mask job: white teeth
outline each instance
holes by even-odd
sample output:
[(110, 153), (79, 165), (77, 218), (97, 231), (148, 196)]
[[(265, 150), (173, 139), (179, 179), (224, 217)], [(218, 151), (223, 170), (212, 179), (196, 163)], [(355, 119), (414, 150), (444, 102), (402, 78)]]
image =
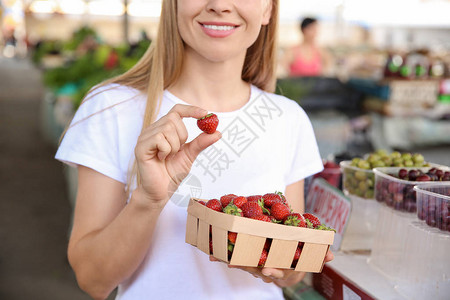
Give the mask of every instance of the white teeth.
[(209, 25), (202, 25), (206, 28), (214, 30), (225, 31), (234, 29), (234, 26), (225, 26)]

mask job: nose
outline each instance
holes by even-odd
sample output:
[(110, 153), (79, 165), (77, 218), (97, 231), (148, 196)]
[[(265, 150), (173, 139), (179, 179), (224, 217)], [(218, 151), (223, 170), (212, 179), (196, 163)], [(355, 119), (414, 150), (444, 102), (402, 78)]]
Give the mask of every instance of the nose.
[(228, 0), (209, 0), (206, 6), (206, 10), (209, 12), (218, 14), (223, 13), (231, 12), (233, 6), (232, 1)]

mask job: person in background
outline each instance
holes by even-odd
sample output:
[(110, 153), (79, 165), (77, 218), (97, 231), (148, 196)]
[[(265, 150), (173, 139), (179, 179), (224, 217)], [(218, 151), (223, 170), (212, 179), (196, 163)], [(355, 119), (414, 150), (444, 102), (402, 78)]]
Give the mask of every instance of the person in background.
[[(95, 299), (104, 299), (118, 286), (117, 299), (124, 300), (157, 299), (212, 299), (216, 300), (249, 299), (283, 300), (282, 287), (290, 286), (301, 281), (305, 274), (291, 270), (229, 266), (221, 262), (211, 262), (210, 257), (185, 242), (187, 206), (179, 204), (180, 195), (177, 191), (185, 178), (196, 178), (203, 199), (212, 199), (231, 192), (241, 195), (254, 195), (276, 190), (284, 192), (293, 210), (302, 214), (304, 208), (303, 179), (322, 170), (322, 163), (311, 124), (305, 112), (296, 102), (275, 94), (275, 46), (278, 18), (278, 0), (163, 0), (158, 35), (140, 61), (129, 71), (94, 88), (80, 106), (59, 147), (56, 159), (78, 167), (78, 189), (73, 227), (68, 248), (68, 257), (80, 287)], [(220, 120), (218, 131), (212, 134), (200, 133), (195, 120), (215, 111)], [(269, 117), (265, 112), (257, 118), (248, 113), (267, 105), (278, 111)], [(324, 261), (329, 261), (334, 257), (330, 251)]]
[(304, 38), (301, 43), (287, 50), (283, 61), (284, 67), (287, 71), (288, 76), (292, 77), (311, 76), (321, 76), (329, 64), (330, 58), (328, 54), (317, 45), (318, 25), (319, 25), (317, 19), (308, 17), (303, 19), (300, 25), (300, 29)]

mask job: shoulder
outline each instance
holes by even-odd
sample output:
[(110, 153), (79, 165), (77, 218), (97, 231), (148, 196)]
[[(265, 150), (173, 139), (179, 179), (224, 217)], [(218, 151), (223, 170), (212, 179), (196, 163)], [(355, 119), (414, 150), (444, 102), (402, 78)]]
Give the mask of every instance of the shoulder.
[(97, 120), (114, 119), (123, 119), (129, 116), (131, 117), (142, 114), (145, 109), (146, 101), (145, 95), (137, 90), (126, 86), (115, 84), (109, 84), (107, 85), (94, 87), (87, 95), (76, 111), (71, 125), (76, 124), (82, 121), (89, 120), (93, 121)]
[(94, 99), (104, 104), (114, 105), (122, 103), (126, 101), (134, 100), (142, 98), (143, 94), (139, 91), (131, 87), (126, 86), (117, 84), (109, 84), (101, 86), (95, 86), (87, 95), (83, 101), (81, 105), (89, 102)]

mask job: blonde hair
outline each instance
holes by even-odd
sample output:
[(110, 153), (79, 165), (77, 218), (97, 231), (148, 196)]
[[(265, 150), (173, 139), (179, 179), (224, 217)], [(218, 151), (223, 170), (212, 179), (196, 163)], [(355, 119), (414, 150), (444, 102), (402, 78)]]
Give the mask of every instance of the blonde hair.
[[(179, 78), (183, 63), (184, 44), (178, 31), (177, 14), (177, 0), (163, 0), (162, 8), (157, 37), (137, 64), (125, 73), (102, 83), (97, 88), (110, 84), (118, 84), (134, 88), (148, 95), (142, 130), (154, 122), (158, 112), (164, 89), (168, 88)], [(276, 35), (278, 28), (278, 0), (272, 0), (271, 18), (268, 25), (263, 25), (256, 41), (247, 51), (242, 73), (243, 80), (268, 92), (274, 92), (276, 79), (275, 73), (276, 67), (276, 50), (277, 46)], [(128, 177), (127, 192), (129, 192), (130, 184), (137, 174), (138, 184), (140, 180), (135, 161)]]

